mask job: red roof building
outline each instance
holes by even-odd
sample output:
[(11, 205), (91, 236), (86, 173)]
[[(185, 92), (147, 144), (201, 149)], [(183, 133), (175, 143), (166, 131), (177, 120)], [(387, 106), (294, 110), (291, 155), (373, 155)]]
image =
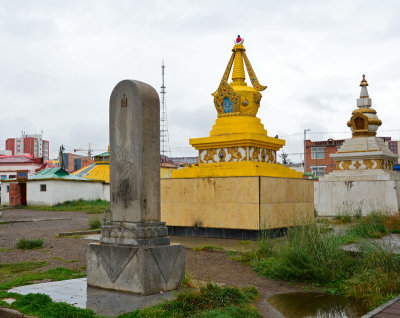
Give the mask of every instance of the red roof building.
[(30, 155), (26, 155), (6, 156), (0, 155), (0, 181), (3, 180), (16, 178), (17, 171), (23, 170), (27, 170), (29, 175), (32, 175), (46, 167), (43, 158), (35, 158)]

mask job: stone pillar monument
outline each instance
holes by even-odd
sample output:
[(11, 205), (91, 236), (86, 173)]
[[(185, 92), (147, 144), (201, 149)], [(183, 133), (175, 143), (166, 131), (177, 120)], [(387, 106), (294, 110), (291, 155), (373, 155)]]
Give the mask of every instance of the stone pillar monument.
[(170, 245), (166, 223), (160, 221), (160, 112), (158, 93), (150, 86), (139, 81), (123, 80), (115, 87), (111, 95), (110, 103), (110, 199), (111, 221), (102, 227), (100, 244), (89, 244), (87, 248), (87, 285), (103, 288), (147, 295), (177, 288), (183, 279), (185, 271), (185, 250), (183, 245)]

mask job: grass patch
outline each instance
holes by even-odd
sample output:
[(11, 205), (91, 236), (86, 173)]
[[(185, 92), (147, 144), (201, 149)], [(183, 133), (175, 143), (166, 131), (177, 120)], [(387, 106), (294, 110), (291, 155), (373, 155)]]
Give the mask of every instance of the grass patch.
[(193, 251), (220, 251), (224, 249), (221, 247), (216, 246), (212, 245), (202, 245), (204, 246), (195, 247), (194, 246)]
[(72, 259), (74, 260), (66, 260), (63, 262), (68, 263), (75, 263), (79, 261), (76, 259)]
[(239, 241), (238, 244), (246, 246), (247, 245), (251, 244), (252, 241), (248, 240), (244, 240), (246, 241)]
[(9, 252), (14, 250), (14, 248), (0, 248), (0, 252)]
[(105, 213), (109, 212), (110, 208), (110, 202), (98, 199), (96, 200), (86, 200), (80, 199), (76, 200), (67, 201), (58, 204), (54, 206), (23, 206), (24, 209), (40, 210), (53, 211), (84, 211), (95, 214)]
[(35, 249), (42, 248), (43, 246), (43, 240), (39, 239), (31, 240), (33, 239), (28, 239), (22, 238), (24, 239), (19, 239), (17, 243), (16, 244), (16, 248), (21, 249), (27, 250), (28, 249)]
[[(329, 224), (321, 222), (310, 222), (304, 225), (288, 229), (286, 239), (279, 242), (264, 235), (257, 242), (257, 248), (249, 252), (235, 254), (230, 257), (251, 265), (260, 276), (291, 281), (300, 281), (324, 287), (327, 292), (341, 294), (356, 299), (372, 309), (400, 293), (400, 256), (394, 254), (390, 246), (381, 246), (370, 240), (372, 238), (378, 238), (391, 232), (399, 231), (400, 217), (375, 213), (359, 220), (347, 230), (339, 232), (331, 231)], [(358, 242), (361, 251), (360, 255), (353, 256), (343, 250), (342, 246), (350, 242)]]
[(42, 294), (30, 294), (23, 296), (19, 297), (10, 307), (27, 314), (45, 318), (88, 318), (97, 317), (92, 310), (78, 308), (68, 304), (59, 302), (53, 302), (49, 296)]
[(16, 274), (20, 274), (24, 272), (28, 272), (44, 266), (48, 265), (48, 262), (42, 262), (32, 262), (10, 263), (1, 263), (0, 266), (0, 282), (2, 282), (7, 279), (13, 278)]
[(150, 307), (120, 316), (120, 318), (142, 318), (146, 317), (150, 318), (167, 317), (175, 318), (192, 317), (200, 318), (217, 317), (221, 318), (230, 317), (238, 318), (241, 317), (257, 318), (261, 316), (251, 304), (257, 300), (258, 296), (258, 292), (254, 287), (250, 287), (241, 289), (234, 287), (220, 287), (209, 282), (208, 284), (195, 291), (186, 290), (177, 295), (176, 299), (164, 303), (154, 307)]
[(360, 241), (364, 239), (373, 238), (380, 238), (390, 233), (393, 233), (400, 230), (400, 222), (396, 223), (397, 219), (400, 221), (400, 217), (396, 216), (388, 215), (381, 213), (371, 213), (371, 214), (362, 218), (356, 223), (350, 227), (350, 229), (343, 238), (345, 243), (355, 243)]
[(95, 217), (91, 217), (88, 222), (89, 226), (91, 230), (100, 229), (102, 225), (101, 221), (98, 217), (94, 216)]
[(181, 283), (181, 287), (186, 288), (193, 288), (195, 287), (192, 274), (186, 269), (184, 278), (183, 279)]
[[(241, 289), (234, 287), (220, 287), (209, 282), (207, 285), (195, 290), (191, 290), (187, 289), (178, 294), (174, 300), (165, 302), (157, 306), (149, 307), (119, 316), (121, 318), (182, 318), (186, 317), (199, 318), (240, 318), (244, 317), (253, 318), (260, 318), (261, 316), (252, 304), (257, 300), (259, 296), (257, 290), (253, 287), (249, 287)], [(34, 294), (22, 295), (0, 291), (0, 298), (12, 297), (17, 300), (10, 305), (4, 302), (0, 301), (0, 306), (12, 308), (29, 315), (46, 318), (91, 318), (97, 317), (92, 310), (85, 309), (81, 309), (65, 303), (53, 302), (49, 296), (42, 294)]]
[(347, 214), (340, 214), (336, 216), (335, 217), (335, 221), (336, 219), (337, 223), (342, 223), (346, 224), (347, 223), (351, 223), (352, 221), (352, 217), (351, 215), (346, 213)]
[(37, 262), (35, 263), (24, 263), (4, 264), (0, 264), (0, 275), (1, 273), (1, 266), (5, 266), (5, 269), (3, 273), (3, 278), (0, 279), (0, 291), (4, 291), (14, 287), (22, 286), (32, 284), (33, 282), (37, 283), (39, 281), (46, 280), (57, 281), (69, 279), (80, 278), (85, 277), (86, 273), (81, 271), (77, 269), (73, 270), (61, 267), (59, 267), (42, 272), (30, 272), (33, 270), (49, 264), (46, 262)]

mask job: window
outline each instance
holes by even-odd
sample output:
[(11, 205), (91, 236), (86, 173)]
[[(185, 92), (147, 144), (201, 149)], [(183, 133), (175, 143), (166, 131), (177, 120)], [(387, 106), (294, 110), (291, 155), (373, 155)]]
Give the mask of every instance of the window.
[(319, 166), (315, 167), (311, 167), (312, 173), (313, 175), (318, 177), (323, 176), (324, 176), (325, 172), (325, 167), (323, 166)]
[(322, 147), (312, 147), (311, 150), (311, 158), (314, 159), (324, 159), (324, 148)]
[(41, 192), (45, 192), (46, 190), (46, 184), (40, 184), (40, 190)]
[(9, 193), (9, 185), (7, 185), (7, 187), (6, 192)]
[(9, 175), (8, 178), (11, 179), (15, 179), (16, 177), (16, 175)]
[(7, 175), (1, 175), (1, 180), (3, 180), (7, 179)]

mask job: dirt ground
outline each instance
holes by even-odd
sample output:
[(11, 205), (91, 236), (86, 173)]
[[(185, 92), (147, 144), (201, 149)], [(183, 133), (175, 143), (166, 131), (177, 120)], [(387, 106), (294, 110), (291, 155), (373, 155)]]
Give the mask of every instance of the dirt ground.
[[(61, 266), (69, 268), (80, 268), (86, 265), (85, 248), (89, 241), (81, 237), (56, 237), (59, 233), (72, 231), (89, 230), (88, 221), (93, 216), (84, 212), (68, 212), (40, 211), (17, 209), (0, 210), (4, 214), (0, 218), (0, 263), (11, 263), (33, 261), (46, 261), (50, 264), (40, 270), (44, 270)], [(306, 286), (262, 278), (257, 276), (250, 267), (230, 259), (225, 251), (193, 251), (192, 248), (196, 246), (212, 245), (221, 247), (225, 250), (243, 250), (250, 247), (255, 243), (232, 240), (222, 240), (197, 238), (173, 237), (171, 241), (183, 243), (186, 247), (186, 265), (194, 280), (208, 281), (241, 287), (254, 285), (262, 296), (257, 305), (259, 312), (265, 317), (283, 317), (267, 303), (266, 299), (274, 294), (299, 291), (303, 291)], [(40, 238), (45, 242), (42, 249), (22, 251), (15, 248), (15, 244), (21, 238), (33, 239)]]

